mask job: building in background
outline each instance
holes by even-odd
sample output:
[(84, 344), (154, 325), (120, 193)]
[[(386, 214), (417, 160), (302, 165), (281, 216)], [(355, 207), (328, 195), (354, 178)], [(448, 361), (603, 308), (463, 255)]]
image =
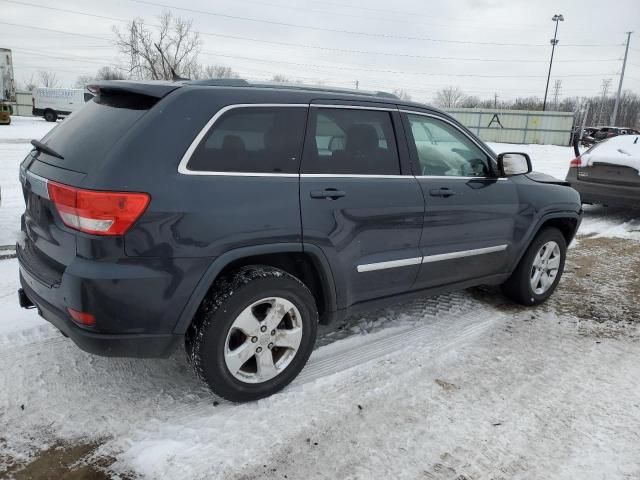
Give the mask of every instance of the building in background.
[(0, 99), (9, 102), (16, 102), (15, 80), (13, 66), (12, 53), (10, 49), (0, 48)]

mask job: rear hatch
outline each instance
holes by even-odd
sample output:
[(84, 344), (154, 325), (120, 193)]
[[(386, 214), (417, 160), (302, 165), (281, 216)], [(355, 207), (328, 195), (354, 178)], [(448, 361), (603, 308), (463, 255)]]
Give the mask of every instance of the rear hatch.
[[(51, 197), (51, 184), (81, 188), (85, 175), (99, 170), (113, 148), (159, 99), (164, 94), (168, 93), (166, 88), (158, 90), (157, 96), (128, 91), (121, 88), (106, 88), (98, 90), (99, 95), (53, 129), (40, 141), (42, 145), (33, 149), (21, 164), (20, 175), (26, 207), (22, 220), (23, 236), (18, 243), (17, 250), (22, 265), (41, 281), (50, 286), (58, 283), (64, 271), (76, 254), (76, 238), (80, 235), (88, 235), (65, 225)], [(169, 91), (179, 86), (175, 85)]]
[(631, 187), (640, 187), (640, 136), (625, 135), (627, 136), (618, 136), (596, 145), (582, 155), (577, 174), (580, 181), (585, 182)]
[(580, 181), (604, 184), (624, 186), (640, 187), (640, 176), (638, 170), (631, 167), (612, 164), (604, 162), (595, 162), (591, 165), (586, 167), (579, 167), (578, 172), (578, 177)]

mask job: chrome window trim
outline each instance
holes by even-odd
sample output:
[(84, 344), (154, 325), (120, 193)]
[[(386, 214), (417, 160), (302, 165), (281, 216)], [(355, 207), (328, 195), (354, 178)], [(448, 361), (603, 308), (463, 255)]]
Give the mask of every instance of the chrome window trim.
[(298, 173), (239, 172), (221, 172), (213, 171), (191, 170), (187, 168), (188, 163), (200, 143), (211, 128), (220, 117), (229, 111), (242, 108), (277, 108), (300, 107), (309, 108), (309, 103), (293, 103), (289, 104), (281, 103), (256, 103), (254, 104), (233, 104), (223, 107), (214, 114), (196, 136), (184, 154), (178, 166), (178, 173), (186, 175), (228, 176), (279, 177), (298, 177)]
[(421, 264), (422, 260), (422, 257), (415, 257), (411, 258), (396, 260), (358, 265), (356, 270), (360, 273), (380, 270)]
[(346, 109), (365, 110), (382, 111), (395, 112), (399, 111), (398, 107), (381, 107), (361, 105), (351, 105), (341, 104), (337, 105), (331, 104), (327, 104), (313, 103), (308, 106), (312, 107), (321, 108)]
[(426, 256), (422, 257), (422, 263), (430, 263), (440, 261), (460, 258), (498, 252), (503, 251), (507, 249), (507, 244), (494, 246), (476, 249), (466, 250)]
[(370, 106), (296, 103), (287, 104), (286, 103), (251, 103), (247, 104), (232, 104), (224, 107), (214, 114), (196, 136), (184, 154), (178, 166), (178, 173), (186, 175), (209, 176), (259, 177), (291, 177), (314, 178), (415, 178), (410, 175), (340, 174), (310, 174), (288, 173), (253, 172), (214, 171), (192, 170), (187, 168), (188, 163), (200, 143), (208, 132), (219, 118), (227, 112), (234, 109), (245, 108), (263, 107), (270, 108), (305, 107), (355, 109), (366, 110), (389, 111), (389, 112), (398, 111), (397, 107), (378, 107)]
[(504, 244), (494, 246), (468, 250), (418, 257), (367, 264), (362, 264), (357, 266), (357, 271), (360, 273), (400, 267), (429, 263), (446, 260), (462, 258), (484, 254), (500, 252), (506, 250), (509, 245)]
[[(399, 112), (407, 114), (412, 114), (434, 118), (441, 121), (447, 123), (467, 138), (485, 153), (488, 157), (494, 161), (497, 161), (492, 152), (488, 151), (486, 147), (480, 143), (466, 132), (460, 129), (458, 125), (444, 117), (440, 115), (423, 112), (408, 110), (404, 109), (400, 109)], [(418, 176), (418, 178), (439, 178), (441, 177), (423, 176)], [(483, 178), (498, 178), (496, 179), (505, 178), (506, 180), (506, 177), (480, 177)], [(465, 177), (456, 177), (459, 178), (467, 178)], [(478, 178), (477, 176), (472, 178)]]
[(395, 179), (409, 179), (413, 180), (416, 178), (411, 175), (399, 175), (401, 174), (393, 175), (371, 174), (338, 174), (307, 173), (301, 174), (301, 178), (362, 178)]
[(446, 179), (469, 180), (484, 180), (505, 181), (509, 179), (505, 177), (497, 177), (475, 176), (435, 176), (421, 175), (419, 176), (415, 176), (415, 178), (420, 179)]

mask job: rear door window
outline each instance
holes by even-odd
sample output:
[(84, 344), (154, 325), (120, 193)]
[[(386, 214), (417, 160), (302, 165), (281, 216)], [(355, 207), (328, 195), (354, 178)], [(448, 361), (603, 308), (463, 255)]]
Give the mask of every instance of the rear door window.
[(195, 150), (188, 163), (187, 169), (193, 171), (255, 173), (298, 173), (300, 153), (302, 148), (307, 111), (306, 105), (303, 107), (249, 107), (237, 108), (227, 111), (216, 121)]
[(318, 174), (392, 175), (400, 175), (400, 169), (398, 153), (391, 115), (389, 111), (343, 108), (312, 108), (310, 115), (309, 129), (303, 162), (303, 173)]

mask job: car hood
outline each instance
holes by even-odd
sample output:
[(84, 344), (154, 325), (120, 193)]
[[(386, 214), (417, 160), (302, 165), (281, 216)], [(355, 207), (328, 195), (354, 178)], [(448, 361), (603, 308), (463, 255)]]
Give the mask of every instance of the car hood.
[(567, 181), (559, 179), (547, 174), (539, 172), (532, 172), (526, 175), (529, 179), (538, 183), (542, 183), (562, 185), (568, 186), (570, 185)]

